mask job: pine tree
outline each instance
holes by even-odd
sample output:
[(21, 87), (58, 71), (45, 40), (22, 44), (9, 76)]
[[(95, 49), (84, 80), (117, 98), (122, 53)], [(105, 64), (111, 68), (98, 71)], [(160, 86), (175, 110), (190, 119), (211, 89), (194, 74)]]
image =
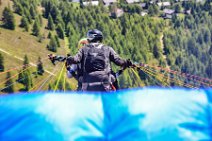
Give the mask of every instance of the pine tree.
[(59, 11), (57, 7), (54, 5), (52, 6), (54, 7), (52, 7), (50, 12), (54, 22), (56, 22), (56, 18), (57, 19), (59, 15)]
[(6, 79), (7, 81), (5, 83), (5, 89), (2, 91), (9, 93), (13, 93), (14, 91), (13, 80), (11, 78), (11, 73), (9, 72), (7, 72)]
[(175, 7), (175, 11), (176, 13), (180, 13), (182, 8), (181, 8), (180, 4), (177, 4)]
[(212, 79), (212, 59), (210, 57), (208, 65), (206, 68), (206, 74), (208, 75), (209, 79)]
[(47, 28), (50, 30), (54, 30), (54, 25), (53, 20), (51, 15), (48, 16), (48, 21)]
[(42, 75), (44, 73), (43, 64), (41, 61), (41, 60), (40, 56), (38, 59), (37, 70), (37, 74)]
[(84, 8), (83, 1), (84, 0), (80, 0), (80, 8)]
[(148, 10), (150, 15), (153, 16), (158, 14), (159, 12), (158, 6), (157, 6), (154, 4), (153, 4), (149, 6)]
[(13, 1), (14, 3), (14, 9), (15, 13), (20, 14), (18, 15), (22, 15), (24, 12), (23, 6), (17, 1)]
[(206, 0), (204, 4), (204, 9), (207, 11), (211, 9), (211, 0)]
[(33, 25), (32, 33), (35, 37), (36, 36), (40, 35), (40, 26), (38, 22), (38, 20), (35, 20), (34, 24)]
[(160, 56), (160, 51), (158, 46), (156, 45), (154, 45), (153, 51), (154, 57), (158, 59)]
[(26, 17), (29, 23), (33, 23), (31, 22), (33, 21), (29, 11), (27, 8), (24, 8), (24, 14)]
[(24, 56), (23, 69), (26, 69), (29, 65), (29, 61), (27, 55)]
[(20, 83), (21, 83), (25, 86), (25, 90), (27, 91), (31, 89), (30, 88), (33, 86), (32, 79), (30, 74), (30, 70), (27, 68), (29, 64), (29, 61), (27, 55), (25, 55), (24, 58), (24, 62), (23, 63), (24, 67), (23, 68), (22, 73), (20, 73), (19, 79), (18, 79)]
[(30, 8), (30, 14), (33, 20), (34, 18), (35, 20), (36, 15), (37, 15), (34, 7), (31, 5)]
[(63, 81), (62, 80), (64, 79), (61, 79), (58, 84), (57, 89), (58, 90), (63, 90)]
[(5, 7), (3, 11), (3, 26), (8, 29), (15, 30), (15, 19), (13, 13), (10, 8), (6, 7)]
[(57, 52), (57, 44), (54, 37), (51, 37), (49, 44), (47, 45), (47, 49), (53, 52)]
[(212, 56), (212, 43), (208, 52), (210, 56), (211, 54)]
[(26, 30), (24, 31), (29, 31), (29, 24), (27, 19), (24, 15), (21, 20), (20, 27), (22, 27)]
[(20, 83), (24, 84), (24, 83), (25, 75), (24, 77), (25, 71), (29, 70), (27, 68), (29, 65), (29, 61), (27, 55), (24, 56), (23, 66), (22, 71), (21, 69), (18, 76), (18, 80), (16, 80)]
[(49, 31), (48, 38), (51, 39), (52, 35), (51, 31), (50, 33)]
[(57, 44), (57, 47), (60, 47), (60, 44), (59, 39), (57, 35), (55, 35), (55, 39)]
[(45, 8), (44, 13), (44, 17), (47, 18), (48, 18), (48, 16), (52, 8), (52, 3), (49, 1), (43, 3), (43, 7)]
[(19, 73), (17, 81), (18, 81), (18, 82), (23, 84), (23, 80), (24, 78), (22, 69)]
[(61, 24), (59, 24), (56, 30), (57, 32), (58, 37), (62, 39), (64, 39), (64, 31)]
[(24, 77), (23, 82), (24, 87), (25, 85), (25, 90), (28, 91), (32, 88), (33, 85), (32, 80), (30, 73), (29, 69), (28, 71), (27, 69), (25, 72), (24, 70), (23, 77)]
[(39, 23), (42, 28), (43, 23), (43, 19), (41, 14), (39, 14), (38, 17)]
[(53, 88), (52, 84), (49, 84), (48, 86), (48, 90), (53, 90)]
[(0, 72), (3, 72), (4, 70), (4, 59), (1, 53), (0, 54)]

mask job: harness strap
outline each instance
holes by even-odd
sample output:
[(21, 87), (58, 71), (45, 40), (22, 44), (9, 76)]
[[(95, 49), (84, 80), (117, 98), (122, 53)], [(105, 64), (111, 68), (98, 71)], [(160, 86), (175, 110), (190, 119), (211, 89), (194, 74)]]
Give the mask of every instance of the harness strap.
[(82, 83), (83, 85), (94, 86), (103, 85), (105, 83), (101, 82), (91, 82), (89, 83)]

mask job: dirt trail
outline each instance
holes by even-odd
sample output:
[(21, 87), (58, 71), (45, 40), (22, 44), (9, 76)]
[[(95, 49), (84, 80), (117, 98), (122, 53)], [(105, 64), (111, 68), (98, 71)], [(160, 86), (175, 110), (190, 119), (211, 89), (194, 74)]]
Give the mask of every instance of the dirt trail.
[[(12, 54), (5, 50), (0, 48), (0, 52), (2, 52), (17, 59), (23, 61), (25, 61), (23, 59), (17, 56), (12, 55)], [(55, 76), (55, 74), (47, 70), (44, 71), (47, 72), (47, 73)], [(35, 66), (37, 66), (37, 64), (30, 62), (30, 65)]]
[(164, 42), (163, 41), (164, 35), (163, 32), (160, 38), (161, 48), (163, 52), (162, 51), (163, 55), (163, 58), (166, 60), (167, 57), (166, 56), (164, 53)]
[(171, 68), (170, 67), (167, 62), (167, 57), (164, 53), (165, 53), (164, 48), (164, 33), (162, 33), (162, 35), (160, 37), (160, 42), (163, 55), (162, 53), (162, 56), (166, 62), (166, 64), (167, 68)]

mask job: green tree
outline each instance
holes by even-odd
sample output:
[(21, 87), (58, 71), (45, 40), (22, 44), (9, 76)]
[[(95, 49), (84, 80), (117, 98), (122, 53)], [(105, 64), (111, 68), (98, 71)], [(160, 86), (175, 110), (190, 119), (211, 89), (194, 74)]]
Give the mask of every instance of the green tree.
[(212, 78), (212, 60), (211, 57), (208, 63), (208, 65), (206, 69), (206, 73), (211, 80)]
[(208, 52), (210, 56), (211, 54), (212, 56), (212, 43), (211, 45)]
[(26, 84), (26, 80), (25, 80), (27, 76), (26, 75), (31, 72), (29, 71), (28, 66), (29, 68), (29, 61), (27, 55), (24, 56), (23, 67), (21, 71), (20, 69), (20, 72), (18, 76), (18, 80), (17, 80), (19, 83)]
[(48, 16), (48, 21), (47, 28), (50, 30), (54, 30), (54, 25), (53, 20), (51, 15)]
[(25, 91), (29, 91), (32, 87), (33, 86), (32, 79), (31, 74), (30, 76), (30, 72), (31, 71), (27, 70), (23, 72), (23, 76), (24, 80), (23, 78), (23, 84), (25, 88)]
[(36, 36), (40, 35), (40, 26), (38, 20), (35, 20), (34, 24), (33, 25), (32, 33), (35, 37)]
[(200, 52), (199, 52), (197, 44), (195, 40), (196, 39), (190, 38), (187, 43), (188, 51), (189, 53), (193, 54), (197, 57), (198, 57)]
[(18, 81), (18, 82), (23, 84), (23, 78), (24, 80), (23, 72), (24, 71), (20, 70), (17, 81)]
[(48, 18), (48, 16), (50, 12), (51, 8), (51, 7), (50, 3), (51, 5), (50, 1), (42, 1), (42, 3), (41, 3), (44, 8), (43, 14), (45, 18)]
[(57, 52), (57, 42), (56, 42), (54, 37), (51, 37), (49, 44), (47, 45), (47, 49), (53, 52)]
[(153, 4), (151, 5), (150, 5), (148, 9), (149, 13), (149, 15), (153, 16), (158, 14), (159, 13), (159, 9), (157, 5)]
[(160, 57), (160, 50), (158, 46), (156, 45), (154, 45), (153, 52), (155, 58), (159, 59)]
[(83, 1), (84, 0), (80, 0), (80, 8), (84, 8)]
[(56, 32), (57, 30), (57, 34), (59, 38), (64, 39), (64, 31), (61, 24), (60, 23), (57, 27)]
[(22, 7), (21, 3), (16, 0), (12, 1), (14, 2), (14, 7), (13, 5), (15, 13), (20, 14), (18, 15), (22, 15), (24, 12), (23, 5)]
[(0, 72), (3, 72), (4, 70), (4, 59), (1, 53), (0, 54)]
[(209, 29), (205, 29), (204, 34), (204, 41), (207, 43), (211, 41), (211, 34)]
[(204, 4), (204, 8), (206, 11), (210, 10), (212, 6), (211, 5), (211, 0), (206, 0)]
[(13, 13), (10, 8), (6, 7), (5, 7), (3, 11), (3, 26), (8, 29), (15, 30), (15, 19)]
[(182, 9), (183, 8), (179, 5), (181, 4), (177, 4), (175, 7), (175, 11), (176, 13), (180, 13)]
[(29, 23), (32, 23), (33, 21), (29, 11), (27, 8), (24, 8), (24, 14), (26, 17)]
[(57, 35), (55, 35), (55, 39), (57, 44), (57, 47), (60, 47), (60, 44), (59, 39)]
[(9, 72), (7, 72), (6, 79), (7, 81), (5, 83), (5, 89), (3, 89), (3, 91), (9, 93), (13, 93), (14, 92), (14, 88), (13, 83), (14, 83), (12, 79), (11, 78), (11, 73)]
[(24, 58), (23, 65), (23, 69), (26, 69), (29, 65), (29, 60), (27, 55), (25, 55)]
[(51, 39), (52, 35), (52, 33), (50, 31), (48, 34), (48, 38)]
[(30, 72), (31, 71), (27, 68), (29, 65), (29, 61), (27, 55), (24, 56), (24, 60), (23, 64), (24, 66), (22, 72), (22, 82), (24, 86), (26, 91), (31, 90), (29, 89), (33, 86), (32, 79)]
[(63, 78), (62, 77), (60, 81), (59, 79), (59, 82), (57, 86), (57, 90), (63, 90), (63, 80), (62, 82)]
[(22, 27), (26, 30), (24, 31), (29, 31), (29, 24), (27, 18), (24, 16), (22, 16), (21, 23), (20, 22), (20, 27)]
[(48, 90), (53, 90), (53, 88), (52, 84), (49, 84), (48, 86)]
[(42, 75), (43, 75), (44, 71), (43, 67), (43, 63), (41, 62), (41, 58), (39, 56), (37, 66), (37, 74)]
[(51, 12), (50, 12), (54, 22), (56, 22), (56, 18), (57, 19), (59, 15), (59, 11), (57, 7), (54, 5), (53, 6), (51, 10)]
[(43, 19), (41, 14), (39, 14), (38, 17), (39, 23), (41, 27), (43, 24)]
[(37, 14), (35, 9), (34, 6), (31, 5), (30, 8), (30, 14), (33, 20), (34, 18), (35, 20), (35, 18)]

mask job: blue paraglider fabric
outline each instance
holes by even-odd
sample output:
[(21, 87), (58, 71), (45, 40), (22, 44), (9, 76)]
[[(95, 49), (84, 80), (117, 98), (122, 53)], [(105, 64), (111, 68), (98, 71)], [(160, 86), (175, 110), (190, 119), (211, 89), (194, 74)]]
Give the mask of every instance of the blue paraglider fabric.
[(27, 140), (38, 141), (212, 141), (212, 90), (165, 89), (157, 88), (145, 88), (143, 89), (135, 89), (127, 90), (111, 93), (103, 93), (57, 92), (46, 92), (10, 95), (0, 96), (0, 141), (23, 141)]

